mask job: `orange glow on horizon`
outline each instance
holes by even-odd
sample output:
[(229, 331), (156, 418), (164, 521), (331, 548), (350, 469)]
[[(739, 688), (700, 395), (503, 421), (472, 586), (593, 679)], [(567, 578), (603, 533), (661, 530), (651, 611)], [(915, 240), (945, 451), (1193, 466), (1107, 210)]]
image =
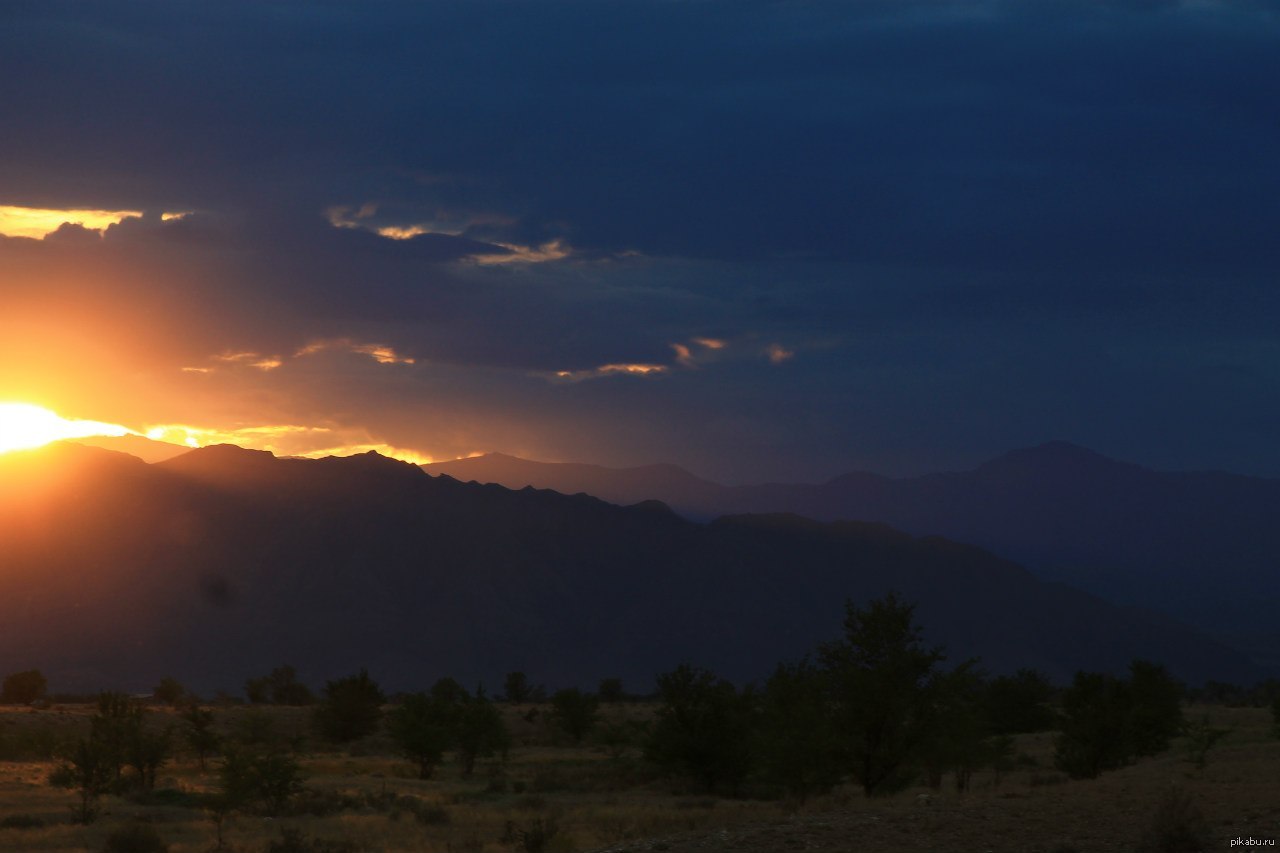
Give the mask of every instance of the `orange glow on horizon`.
[(230, 444), (250, 449), (268, 451), (276, 455), (309, 458), (356, 455), (373, 451), (385, 456), (414, 464), (430, 464), (438, 459), (426, 453), (373, 440), (361, 430), (352, 431), (294, 425), (243, 426), (225, 429), (177, 424), (158, 424), (136, 431), (122, 425), (91, 420), (65, 418), (44, 407), (24, 402), (0, 402), (0, 454), (16, 451), (36, 449), (58, 441), (98, 437), (121, 438), (127, 436), (139, 436), (153, 441), (195, 449), (220, 444)]
[(87, 420), (67, 419), (43, 407), (23, 402), (0, 402), (0, 453), (37, 448), (59, 440), (100, 436), (118, 437), (130, 434), (130, 430), (120, 425)]
[(332, 456), (349, 456), (374, 451), (384, 456), (416, 464), (428, 464), (437, 460), (433, 457), (418, 451), (370, 441), (341, 442), (343, 437), (329, 427), (311, 427), (296, 425), (268, 425), (220, 429), (179, 424), (166, 424), (149, 427), (144, 434), (148, 439), (198, 448), (221, 444), (230, 444), (248, 449), (269, 451), (274, 455), (307, 458), (322, 458)]

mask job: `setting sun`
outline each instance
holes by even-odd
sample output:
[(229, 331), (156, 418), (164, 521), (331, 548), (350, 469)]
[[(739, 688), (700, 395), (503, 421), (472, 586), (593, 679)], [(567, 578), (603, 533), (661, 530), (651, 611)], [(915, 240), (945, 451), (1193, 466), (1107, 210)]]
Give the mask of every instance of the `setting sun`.
[(95, 436), (123, 436), (130, 432), (127, 428), (118, 425), (86, 420), (73, 420), (64, 418), (45, 408), (27, 403), (0, 402), (0, 453), (18, 450), (35, 448), (57, 440)]

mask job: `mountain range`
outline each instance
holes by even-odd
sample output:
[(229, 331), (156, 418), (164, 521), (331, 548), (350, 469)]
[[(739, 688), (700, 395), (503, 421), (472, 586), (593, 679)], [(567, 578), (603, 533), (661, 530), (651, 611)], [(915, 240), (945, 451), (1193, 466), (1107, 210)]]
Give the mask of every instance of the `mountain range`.
[(1259, 664), (1280, 669), (1280, 521), (1280, 481), (1216, 472), (1163, 472), (1112, 459), (1060, 440), (1007, 453), (969, 471), (897, 479), (866, 472), (850, 473), (819, 484), (719, 485), (670, 464), (620, 469), (578, 464), (534, 462), (497, 454), (424, 466), (429, 472), (517, 488), (527, 485), (573, 494), (582, 491), (620, 504), (657, 498), (692, 520), (742, 513), (789, 512), (820, 520), (854, 519), (887, 524), (915, 535), (938, 535), (979, 546), (1026, 566), (1043, 579), (1062, 581), (1120, 603), (1141, 606), (1167, 613), (1249, 653)]
[(935, 536), (921, 538), (874, 523), (814, 521), (789, 514), (734, 515), (706, 523), (685, 519), (656, 501), (623, 507), (593, 497), (463, 482), (374, 454), (317, 460), (287, 459), (227, 445), (200, 449), (154, 464), (99, 448), (62, 444), (0, 458), (0, 672), (40, 668), (56, 690), (146, 689), (168, 674), (198, 690), (237, 689), (246, 678), (290, 662), (312, 685), (365, 667), (389, 689), (421, 689), (445, 674), (493, 685), (510, 669), (555, 686), (591, 686), (602, 677), (621, 677), (632, 690), (651, 690), (654, 675), (687, 660), (739, 681), (762, 678), (778, 661), (795, 658), (839, 634), (845, 600), (864, 603), (893, 589), (915, 604), (928, 641), (944, 645), (952, 662), (977, 655), (992, 673), (1033, 666), (1062, 681), (1078, 668), (1117, 671), (1136, 656), (1163, 662), (1182, 679), (1251, 682), (1265, 673), (1240, 654), (1173, 620), (1039, 579), (1007, 559)]

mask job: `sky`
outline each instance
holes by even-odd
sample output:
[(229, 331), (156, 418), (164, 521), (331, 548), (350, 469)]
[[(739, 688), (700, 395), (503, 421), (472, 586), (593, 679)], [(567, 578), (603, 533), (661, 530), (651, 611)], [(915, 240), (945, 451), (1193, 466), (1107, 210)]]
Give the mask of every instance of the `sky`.
[(1280, 476), (1280, 12), (1266, 2), (980, 2), (976, 0), (499, 0), (385, 2), (61, 2), (0, 3), (0, 397), (181, 442), (233, 441), (286, 454), (380, 449), (424, 462), (496, 450), (537, 459), (623, 465), (670, 461), (721, 481), (818, 480), (857, 468), (895, 474), (964, 469), (1009, 449), (1061, 438), (1149, 466)]

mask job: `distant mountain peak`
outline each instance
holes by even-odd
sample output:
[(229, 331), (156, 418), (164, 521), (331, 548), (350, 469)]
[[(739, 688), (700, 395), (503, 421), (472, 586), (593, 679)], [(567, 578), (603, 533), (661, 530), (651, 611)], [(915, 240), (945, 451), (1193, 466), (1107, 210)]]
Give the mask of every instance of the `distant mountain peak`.
[(1061, 472), (1098, 473), (1142, 470), (1141, 466), (1116, 460), (1092, 450), (1065, 440), (1054, 440), (1034, 446), (1012, 450), (978, 466), (974, 473), (981, 474), (1005, 474), (1018, 473), (1033, 474), (1046, 471)]

